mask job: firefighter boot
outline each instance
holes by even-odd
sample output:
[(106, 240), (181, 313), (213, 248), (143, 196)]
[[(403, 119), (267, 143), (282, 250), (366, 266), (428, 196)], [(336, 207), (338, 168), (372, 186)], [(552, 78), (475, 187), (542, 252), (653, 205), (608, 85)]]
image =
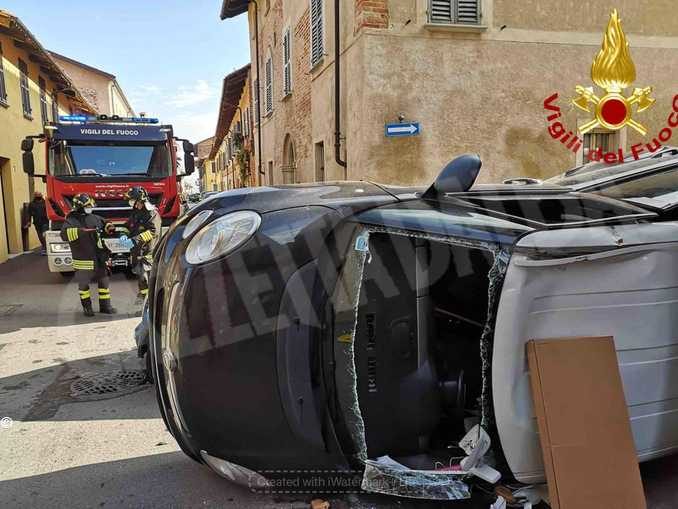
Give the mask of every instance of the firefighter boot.
[(113, 308), (110, 302), (110, 288), (98, 288), (99, 298), (99, 312), (103, 314), (117, 314), (117, 309)]
[(81, 299), (81, 303), (83, 308), (83, 312), (85, 316), (89, 317), (93, 317), (94, 316), (94, 312), (92, 307), (92, 303), (90, 298), (85, 298), (87, 299)]
[(117, 309), (111, 306), (110, 299), (106, 299), (108, 300), (101, 300), (99, 304), (99, 312), (103, 314), (117, 314)]

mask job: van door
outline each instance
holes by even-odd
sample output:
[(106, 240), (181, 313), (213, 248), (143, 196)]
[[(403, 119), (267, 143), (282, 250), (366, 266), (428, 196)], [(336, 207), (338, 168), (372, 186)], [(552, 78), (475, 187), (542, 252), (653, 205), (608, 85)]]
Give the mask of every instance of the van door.
[(494, 405), (497, 427), (506, 458), (516, 478), (527, 483), (542, 481), (544, 476), (536, 419), (532, 406), (525, 343), (530, 340), (547, 338), (613, 336), (615, 343), (635, 442), (640, 462), (678, 450), (678, 223), (643, 224), (540, 231), (528, 234), (517, 243), (508, 268), (499, 304), (494, 341), (492, 376)]

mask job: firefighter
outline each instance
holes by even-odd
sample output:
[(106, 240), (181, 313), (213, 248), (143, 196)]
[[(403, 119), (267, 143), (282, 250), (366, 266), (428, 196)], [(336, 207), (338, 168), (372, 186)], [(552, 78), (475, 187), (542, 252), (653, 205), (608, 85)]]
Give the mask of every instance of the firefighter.
[(75, 278), (78, 284), (80, 299), (85, 316), (94, 316), (89, 285), (96, 280), (98, 287), (99, 312), (106, 314), (116, 314), (116, 309), (111, 306), (110, 283), (110, 253), (103, 243), (102, 237), (104, 233), (112, 234), (116, 228), (110, 223), (105, 224), (102, 218), (91, 213), (94, 202), (88, 194), (83, 193), (75, 196), (72, 202), (72, 210), (67, 216), (61, 230), (61, 237), (64, 241), (68, 241), (72, 252), (72, 263), (75, 270)]
[(142, 187), (137, 186), (130, 189), (125, 196), (132, 208), (131, 215), (125, 226), (127, 230), (132, 260), (132, 271), (137, 275), (139, 292), (137, 296), (136, 304), (142, 305), (148, 293), (148, 281), (153, 261), (153, 250), (161, 233), (161, 220), (157, 210), (149, 200), (147, 191)]

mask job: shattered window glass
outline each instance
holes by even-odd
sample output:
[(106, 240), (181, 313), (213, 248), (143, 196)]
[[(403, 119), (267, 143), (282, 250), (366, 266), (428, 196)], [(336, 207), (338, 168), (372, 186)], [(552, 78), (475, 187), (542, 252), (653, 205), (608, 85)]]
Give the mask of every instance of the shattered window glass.
[(355, 447), (355, 457), (365, 466), (362, 488), (367, 491), (414, 498), (453, 500), (469, 498), (470, 494), (469, 487), (458, 473), (430, 470), (415, 470), (383, 456), (377, 460), (368, 458), (365, 425), (359, 402), (355, 344), (359, 302), (365, 271), (365, 263), (370, 263), (371, 257), (369, 242), (371, 234), (382, 233), (390, 235), (399, 235), (472, 249), (481, 249), (491, 253), (492, 265), (488, 274), (488, 311), (480, 338), (480, 361), (482, 374), (481, 419), (483, 426), (487, 426), (492, 420), (490, 385), (492, 347), (497, 303), (508, 263), (509, 253), (496, 244), (398, 230), (390, 228), (371, 227), (358, 233), (351, 245), (334, 296), (336, 322), (335, 327), (337, 362), (337, 396), (346, 420), (346, 425)]
[(451, 500), (458, 500), (470, 498), (470, 490), (468, 485), (460, 479), (458, 474), (413, 470), (393, 462), (366, 460), (365, 469), (361, 488), (366, 491), (418, 499)]

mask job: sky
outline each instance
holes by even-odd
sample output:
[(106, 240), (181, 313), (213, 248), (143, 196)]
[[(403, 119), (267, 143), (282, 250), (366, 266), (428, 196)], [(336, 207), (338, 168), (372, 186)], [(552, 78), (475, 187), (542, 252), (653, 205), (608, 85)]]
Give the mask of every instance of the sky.
[(7, 10), (18, 16), (45, 48), (115, 75), (136, 113), (146, 112), (149, 117), (158, 117), (160, 121), (174, 126), (176, 136), (197, 142), (214, 135), (223, 76), (249, 62), (248, 30), (246, 14), (224, 21), (218, 19), (222, 0), (0, 0), (0, 9)]

